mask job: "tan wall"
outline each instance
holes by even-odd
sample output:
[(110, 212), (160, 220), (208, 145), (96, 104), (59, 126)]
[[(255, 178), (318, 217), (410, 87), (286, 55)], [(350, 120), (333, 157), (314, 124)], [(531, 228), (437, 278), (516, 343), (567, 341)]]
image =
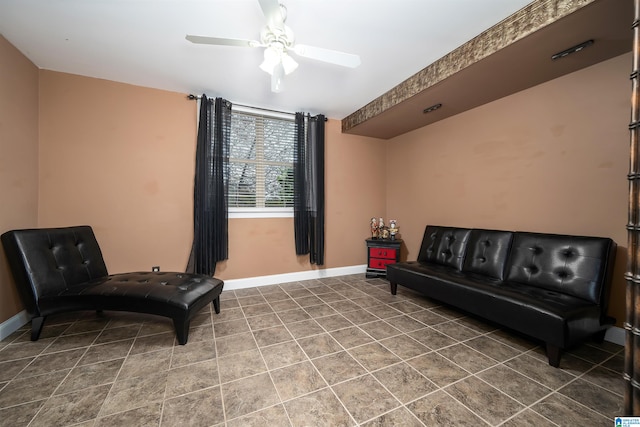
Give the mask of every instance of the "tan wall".
[[(0, 102), (0, 194), (2, 198), (0, 205), (0, 234), (11, 229), (37, 227), (38, 165), (38, 69), (4, 38), (0, 35)], [(15, 289), (2, 248), (0, 246), (0, 323), (22, 310), (22, 305)]]
[(624, 275), (625, 267), (629, 141), (630, 86), (628, 80), (631, 64), (630, 53), (513, 95), (393, 139), (388, 146), (387, 212), (397, 217), (410, 259), (416, 258), (426, 224), (603, 236), (612, 237), (619, 245), (610, 310), (621, 326), (624, 316)]
[[(150, 269), (152, 265), (160, 265), (163, 270), (185, 270), (192, 239), (192, 199), (196, 129), (196, 102), (186, 100), (186, 95), (49, 71), (41, 71), (41, 109), (39, 226), (56, 226), (90, 223), (96, 230), (110, 273)], [(340, 134), (340, 121), (330, 120), (327, 124), (326, 147), (326, 268), (366, 264), (366, 251), (363, 240), (368, 236), (368, 222), (371, 215), (384, 215), (385, 195), (384, 141)], [(219, 264), (216, 276), (224, 279), (242, 278), (310, 270), (308, 258), (295, 256), (292, 219), (230, 219), (229, 260)]]
[(150, 270), (152, 265), (159, 265), (165, 270), (184, 270), (190, 248), (192, 208), (193, 157), (195, 152), (195, 105), (180, 94), (49, 71), (41, 71), (40, 126), (40, 176), (39, 225), (43, 227), (87, 224), (93, 226), (110, 272)]

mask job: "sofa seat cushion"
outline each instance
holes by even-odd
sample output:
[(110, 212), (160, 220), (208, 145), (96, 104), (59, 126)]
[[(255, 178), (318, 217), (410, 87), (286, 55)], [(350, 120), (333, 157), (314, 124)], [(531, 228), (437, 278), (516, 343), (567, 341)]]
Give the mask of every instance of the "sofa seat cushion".
[[(517, 322), (519, 331), (557, 346), (565, 347), (577, 342), (592, 333), (593, 328), (601, 324), (599, 306), (579, 298), (520, 283), (506, 282), (471, 273), (460, 272), (440, 265), (407, 262), (388, 266), (387, 276), (391, 282), (397, 282), (433, 298), (489, 320), (509, 327), (513, 322)], [(567, 324), (572, 324), (572, 328), (567, 328)]]

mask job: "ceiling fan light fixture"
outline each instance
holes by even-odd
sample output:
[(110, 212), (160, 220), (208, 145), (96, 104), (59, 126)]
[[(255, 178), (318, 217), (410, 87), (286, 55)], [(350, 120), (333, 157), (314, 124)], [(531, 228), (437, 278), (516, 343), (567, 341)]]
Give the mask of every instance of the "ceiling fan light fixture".
[(284, 89), (284, 77), (285, 73), (284, 68), (281, 61), (280, 63), (276, 64), (271, 75), (271, 91), (275, 93), (281, 93)]
[(276, 51), (269, 47), (264, 50), (264, 59), (259, 68), (271, 75), (273, 75), (275, 67), (281, 62), (280, 55)]
[(286, 53), (282, 53), (281, 60), (285, 74), (287, 75), (291, 73), (297, 69), (298, 65), (298, 64), (291, 56)]

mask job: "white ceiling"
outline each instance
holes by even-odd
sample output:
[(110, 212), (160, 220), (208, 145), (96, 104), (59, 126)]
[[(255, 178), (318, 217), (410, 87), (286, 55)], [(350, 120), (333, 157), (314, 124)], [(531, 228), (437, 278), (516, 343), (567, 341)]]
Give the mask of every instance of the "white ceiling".
[(262, 48), (195, 45), (185, 40), (185, 34), (242, 39), (259, 39), (259, 33), (265, 22), (258, 0), (0, 0), (0, 33), (39, 68), (105, 79), (172, 91), (223, 97), (235, 103), (290, 112), (305, 111), (324, 114), (331, 118), (342, 119), (449, 52), (528, 4), (531, 0), (281, 0), (288, 10), (287, 25), (292, 28), (297, 42), (360, 55), (362, 63), (357, 69), (345, 68), (295, 56), (300, 65), (296, 71), (286, 77), (284, 93), (270, 92), (270, 76), (257, 68), (262, 60)]

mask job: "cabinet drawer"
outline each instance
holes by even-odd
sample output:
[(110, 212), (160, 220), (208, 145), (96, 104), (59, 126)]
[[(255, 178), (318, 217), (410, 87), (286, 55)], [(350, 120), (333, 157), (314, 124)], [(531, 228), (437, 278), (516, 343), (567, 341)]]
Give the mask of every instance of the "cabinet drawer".
[(370, 257), (381, 258), (391, 259), (395, 260), (396, 258), (396, 249), (391, 248), (387, 248), (373, 247), (374, 248), (369, 248), (369, 253)]
[(381, 259), (371, 258), (369, 261), (369, 268), (378, 269), (386, 269), (386, 265), (396, 263), (395, 258), (393, 259)]

